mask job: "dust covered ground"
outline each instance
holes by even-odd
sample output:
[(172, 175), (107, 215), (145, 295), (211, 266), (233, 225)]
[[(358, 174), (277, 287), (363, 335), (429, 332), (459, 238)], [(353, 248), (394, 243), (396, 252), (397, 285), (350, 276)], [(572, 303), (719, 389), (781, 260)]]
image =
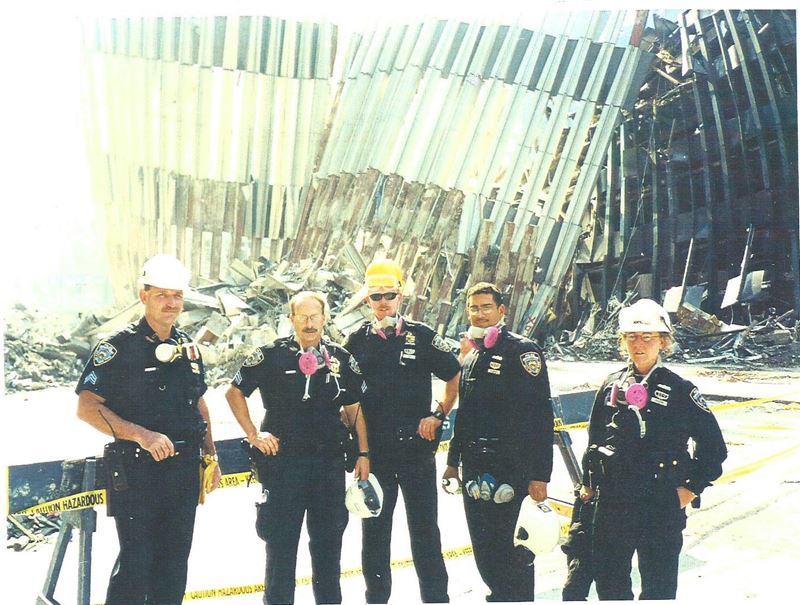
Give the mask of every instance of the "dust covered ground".
[[(680, 374), (696, 383), (715, 408), (730, 452), (723, 477), (703, 494), (701, 510), (690, 509), (681, 562), (678, 599), (685, 602), (794, 602), (793, 577), (800, 562), (796, 541), (800, 531), (800, 441), (800, 371), (792, 369), (746, 371), (733, 368), (700, 368), (694, 365), (667, 364)], [(264, 548), (254, 531), (256, 486), (218, 490), (199, 508), (187, 588), (201, 603), (241, 605), (262, 603), (256, 586), (263, 582)], [(5, 395), (3, 465), (99, 455), (106, 438), (75, 418), (75, 396), (69, 387)], [(450, 579), (451, 602), (482, 603), (486, 592), (470, 555), (459, 552), (469, 541), (460, 498), (440, 494), (439, 520)], [(16, 604), (33, 603), (44, 582), (52, 554), (54, 536), (36, 547), (18, 552), (4, 548), (2, 602)], [(401, 498), (395, 511), (392, 556), (395, 563), (392, 603), (420, 602), (416, 576), (410, 561), (410, 548)], [(554, 362), (549, 365), (554, 394), (595, 388), (620, 363)], [(98, 509), (98, 527), (94, 537), (91, 603), (101, 603), (117, 547), (113, 524), (102, 507)], [(345, 603), (363, 603), (364, 580), (357, 571), (360, 565), (360, 525), (352, 516), (344, 537), (342, 589)], [(536, 559), (536, 597), (540, 600), (558, 600), (565, 575), (565, 556), (557, 549)], [(216, 440), (242, 436), (223, 398), (224, 387), (208, 393)], [(77, 601), (77, 535), (72, 537), (55, 596), (63, 605)], [(302, 535), (296, 576), (303, 582), (296, 592), (296, 603), (313, 603), (306, 535)], [(549, 495), (571, 501), (571, 483), (558, 453)], [(577, 456), (585, 446), (585, 431), (571, 431)], [(253, 418), (261, 418), (260, 407), (253, 398)], [(202, 596), (221, 593), (220, 588), (232, 596)], [(443, 454), (439, 454), (440, 472), (444, 464)]]

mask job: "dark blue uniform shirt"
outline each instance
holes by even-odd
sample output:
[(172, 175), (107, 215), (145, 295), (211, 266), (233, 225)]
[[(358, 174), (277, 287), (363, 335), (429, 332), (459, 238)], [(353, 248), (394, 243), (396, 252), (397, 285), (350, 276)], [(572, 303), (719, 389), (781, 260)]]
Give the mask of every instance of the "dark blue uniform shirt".
[(306, 385), (306, 377), (299, 369), (299, 357), (303, 351), (293, 337), (278, 338), (271, 344), (260, 347), (245, 360), (232, 382), (247, 397), (258, 387), (266, 413), (260, 429), (281, 438), (281, 449), (285, 451), (300, 450), (312, 445), (316, 448), (327, 445), (333, 448), (338, 446), (341, 423), (339, 411), (341, 407), (351, 405), (361, 400), (367, 390), (357, 362), (344, 347), (322, 338), (321, 345), (329, 353), (330, 365), (319, 369), (310, 377), (308, 390), (309, 398), (304, 400)]
[(472, 350), (464, 360), (459, 390), (459, 409), (447, 462), (449, 466), (458, 466), (465, 449), (478, 439), (496, 439), (498, 443), (498, 454), (508, 467), (508, 471), (521, 482), (536, 480), (549, 483), (553, 462), (553, 418), (547, 369), (541, 349), (533, 341), (509, 331), (504, 327), (495, 346), (489, 349)]
[(371, 438), (379, 440), (381, 435), (390, 435), (402, 427), (416, 427), (421, 419), (431, 415), (432, 389), (431, 373), (445, 382), (451, 379), (461, 370), (458, 360), (444, 340), (425, 324), (404, 319), (401, 334), (392, 335), (385, 339), (374, 333), (370, 322), (366, 322), (348, 337), (345, 346), (357, 360), (369, 388), (362, 402)]
[[(607, 489), (626, 491), (628, 496), (653, 493), (655, 489), (686, 487), (697, 495), (722, 473), (722, 463), (727, 456), (727, 450), (717, 421), (697, 387), (663, 366), (654, 368), (647, 380), (648, 402), (640, 414), (645, 423), (645, 435), (641, 438), (638, 422), (618, 422), (634, 433), (619, 441), (626, 444), (616, 455), (621, 459), (610, 467), (614, 479), (606, 481)], [(610, 435), (609, 424), (616, 413), (633, 414), (623, 402), (615, 408), (610, 402), (612, 386), (623, 381), (632, 372), (628, 367), (609, 375), (597, 392), (589, 423), (589, 445), (604, 446)], [(588, 451), (584, 459), (584, 482), (588, 485), (589, 458)], [(692, 455), (689, 451), (689, 439), (694, 443)], [(622, 389), (617, 399), (625, 401)]]
[[(183, 356), (167, 364), (156, 359), (155, 349), (162, 342), (143, 317), (138, 323), (132, 323), (116, 334), (97, 343), (74, 391), (78, 394), (86, 389), (104, 398), (106, 406), (122, 418), (150, 430), (165, 434), (172, 440), (200, 441), (206, 426), (197, 406), (199, 398), (206, 392), (205, 375), (202, 358), (192, 361)], [(168, 341), (180, 345), (193, 342), (186, 333), (173, 327)]]

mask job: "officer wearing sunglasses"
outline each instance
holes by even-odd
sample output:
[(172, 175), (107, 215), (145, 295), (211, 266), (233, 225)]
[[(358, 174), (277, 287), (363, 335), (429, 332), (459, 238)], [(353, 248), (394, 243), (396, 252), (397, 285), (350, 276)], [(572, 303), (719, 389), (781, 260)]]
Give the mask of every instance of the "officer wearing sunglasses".
[[(362, 563), (367, 603), (387, 603), (391, 593), (390, 553), (392, 518), (399, 491), (403, 492), (414, 561), (423, 602), (448, 602), (448, 578), (442, 555), (437, 516), (437, 488), (435, 456), (443, 422), (456, 401), (460, 371), (458, 360), (444, 340), (425, 324), (409, 320), (398, 313), (402, 298), (402, 270), (395, 261), (378, 259), (366, 269), (365, 300), (374, 315), (350, 335), (344, 346), (358, 361), (368, 388), (362, 400), (363, 411), (369, 428), (371, 469), (383, 488), (384, 500), (381, 516), (362, 520)], [(433, 404), (431, 373), (446, 382), (442, 402)]]

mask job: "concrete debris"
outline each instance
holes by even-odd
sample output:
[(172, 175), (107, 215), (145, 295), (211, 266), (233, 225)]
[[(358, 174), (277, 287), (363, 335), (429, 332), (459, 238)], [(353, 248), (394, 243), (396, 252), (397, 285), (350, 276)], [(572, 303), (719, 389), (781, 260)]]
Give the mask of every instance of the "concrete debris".
[[(327, 330), (330, 337), (339, 341), (368, 316), (368, 309), (361, 301), (361, 283), (352, 254), (341, 254), (324, 267), (321, 261), (309, 259), (296, 263), (271, 263), (263, 258), (251, 266), (238, 260), (231, 264), (229, 281), (199, 287), (185, 296), (185, 310), (179, 319), (179, 327), (187, 332), (200, 344), (206, 364), (208, 385), (215, 386), (228, 382), (249, 351), (290, 333), (287, 304), (293, 294), (303, 289), (314, 289), (327, 292), (332, 315)], [(97, 341), (115, 332), (141, 315), (141, 305), (134, 301), (119, 312), (108, 314), (88, 314), (73, 318), (71, 329), (20, 305), (13, 307), (6, 316), (5, 357), (5, 386), (7, 392), (35, 390), (56, 386), (73, 386)], [(687, 363), (734, 364), (751, 367), (800, 365), (798, 326), (791, 310), (779, 316), (771, 309), (745, 326), (725, 322), (684, 299), (676, 313), (672, 313), (676, 344), (673, 358)], [(616, 328), (619, 309), (631, 303), (638, 295), (630, 290), (622, 303), (612, 296), (605, 308), (596, 303), (586, 310), (576, 328), (547, 338), (545, 345), (549, 357), (564, 360), (601, 360), (620, 359)], [(459, 326), (441, 325), (447, 336), (454, 336)], [(409, 297), (409, 307), (403, 311), (414, 318), (414, 301)]]
[[(208, 385), (214, 386), (228, 381), (250, 351), (290, 332), (287, 303), (292, 295), (304, 289), (326, 291), (333, 319), (328, 326), (329, 335), (338, 341), (366, 316), (364, 306), (360, 304), (361, 281), (351, 255), (331, 260), (331, 267), (322, 267), (319, 260), (309, 259), (294, 263), (284, 262), (275, 264), (263, 258), (252, 265), (236, 260), (229, 265), (229, 281), (200, 286), (185, 295), (185, 309), (178, 321), (179, 327), (187, 332), (200, 344), (206, 364)], [(71, 319), (71, 329), (56, 323), (21, 305), (11, 308), (6, 316), (5, 355), (5, 384), (7, 392), (35, 390), (56, 386), (74, 386), (97, 341), (121, 329), (141, 315), (142, 309), (139, 301), (134, 301), (121, 310), (110, 314), (87, 314)]]
[[(755, 318), (746, 326), (726, 322), (684, 301), (676, 313), (670, 313), (673, 323), (675, 344), (671, 359), (680, 362), (695, 364), (733, 365), (746, 368), (781, 367), (797, 367), (800, 363), (800, 323), (792, 319), (795, 310), (790, 310), (778, 317), (774, 308), (769, 308), (763, 317)], [(612, 297), (605, 309), (595, 303), (574, 331), (563, 331), (560, 338), (549, 337), (545, 344), (548, 358), (570, 361), (602, 361), (620, 359), (616, 319), (620, 308), (632, 302), (635, 294), (630, 292), (623, 303)]]
[(89, 345), (75, 342), (64, 334), (61, 322), (20, 305), (16, 305), (6, 311), (4, 345), (4, 374), (6, 391), (37, 390), (77, 381), (83, 366), (83, 361), (79, 356), (83, 355), (85, 359), (91, 349)]

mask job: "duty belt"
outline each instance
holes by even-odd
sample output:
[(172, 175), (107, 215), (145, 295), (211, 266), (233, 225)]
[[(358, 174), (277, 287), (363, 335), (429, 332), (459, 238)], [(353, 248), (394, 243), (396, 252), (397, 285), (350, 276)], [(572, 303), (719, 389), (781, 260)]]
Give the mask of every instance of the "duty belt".
[(392, 441), (405, 442), (420, 438), (417, 432), (418, 424), (406, 424), (393, 429), (383, 430), (379, 430), (369, 433), (371, 439), (373, 439), (377, 442), (394, 442)]
[[(138, 463), (151, 463), (156, 461), (149, 452), (140, 446), (136, 442), (124, 440), (118, 440), (105, 445), (105, 455), (116, 455), (126, 461), (132, 461)], [(200, 450), (200, 443), (195, 440), (172, 440), (176, 456), (180, 455), (185, 457), (194, 456), (199, 458)]]
[(340, 454), (340, 447), (338, 443), (329, 443), (325, 442), (319, 443), (315, 443), (302, 439), (293, 439), (281, 438), (279, 448), (278, 455), (282, 454), (297, 455), (312, 455), (317, 454), (336, 455)]

